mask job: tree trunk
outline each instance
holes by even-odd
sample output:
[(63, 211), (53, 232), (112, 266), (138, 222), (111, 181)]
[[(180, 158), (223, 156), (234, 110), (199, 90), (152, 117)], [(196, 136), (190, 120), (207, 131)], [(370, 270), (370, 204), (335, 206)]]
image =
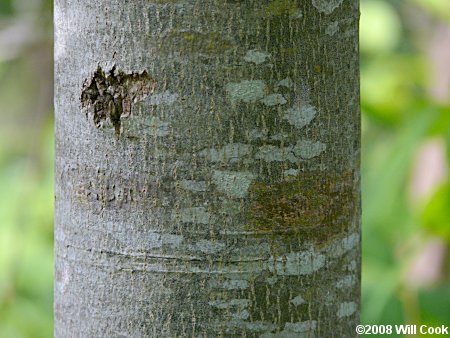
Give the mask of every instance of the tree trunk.
[(359, 127), (358, 0), (132, 0), (55, 0), (56, 209), (55, 226), (55, 337), (354, 337), (359, 317), (360, 271)]

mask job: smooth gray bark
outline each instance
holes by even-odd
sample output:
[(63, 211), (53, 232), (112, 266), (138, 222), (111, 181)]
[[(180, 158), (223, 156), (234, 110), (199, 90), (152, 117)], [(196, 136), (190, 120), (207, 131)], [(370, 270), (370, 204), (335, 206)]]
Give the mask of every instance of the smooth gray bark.
[(360, 277), (360, 242), (359, 155), (360, 141), (358, 43), (358, 0), (178, 0), (55, 0), (56, 203), (55, 226), (55, 337), (354, 337), (359, 317)]

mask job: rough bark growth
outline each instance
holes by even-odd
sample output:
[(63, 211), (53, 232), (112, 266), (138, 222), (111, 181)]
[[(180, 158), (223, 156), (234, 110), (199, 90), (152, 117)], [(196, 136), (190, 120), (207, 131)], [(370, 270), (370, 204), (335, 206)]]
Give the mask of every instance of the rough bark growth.
[(92, 78), (85, 80), (81, 96), (82, 107), (86, 109), (86, 115), (91, 114), (94, 122), (99, 129), (107, 119), (113, 126), (118, 137), (120, 134), (121, 118), (128, 117), (131, 112), (132, 105), (142, 100), (148, 96), (153, 92), (156, 82), (149, 76), (145, 70), (141, 73), (135, 73), (127, 74), (122, 71), (117, 70), (115, 66), (109, 71), (105, 73), (99, 65)]

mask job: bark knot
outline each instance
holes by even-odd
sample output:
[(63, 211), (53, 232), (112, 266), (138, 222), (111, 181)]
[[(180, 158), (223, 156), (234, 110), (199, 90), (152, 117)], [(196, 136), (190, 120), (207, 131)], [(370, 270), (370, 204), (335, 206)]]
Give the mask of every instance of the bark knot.
[(90, 115), (98, 129), (108, 122), (114, 127), (116, 135), (119, 136), (121, 131), (121, 119), (126, 118), (130, 115), (133, 104), (141, 101), (152, 94), (156, 85), (156, 81), (150, 77), (146, 70), (140, 73), (133, 72), (128, 74), (118, 69), (114, 65), (111, 70), (105, 71), (99, 66), (93, 75), (84, 81), (81, 97), (82, 108), (86, 109), (86, 115), (89, 119)]

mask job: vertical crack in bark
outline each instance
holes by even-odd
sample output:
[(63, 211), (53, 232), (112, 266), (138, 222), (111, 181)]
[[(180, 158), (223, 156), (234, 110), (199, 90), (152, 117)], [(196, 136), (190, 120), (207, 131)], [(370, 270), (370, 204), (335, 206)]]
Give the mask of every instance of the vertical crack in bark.
[(156, 84), (155, 80), (151, 78), (145, 70), (141, 73), (135, 73), (127, 74), (114, 66), (110, 71), (106, 72), (99, 66), (91, 78), (85, 80), (81, 96), (82, 107), (86, 109), (86, 114), (88, 118), (90, 114), (97, 128), (102, 127), (105, 121), (109, 120), (113, 126), (118, 137), (120, 134), (121, 119), (130, 116), (132, 105), (142, 100), (152, 94)]

